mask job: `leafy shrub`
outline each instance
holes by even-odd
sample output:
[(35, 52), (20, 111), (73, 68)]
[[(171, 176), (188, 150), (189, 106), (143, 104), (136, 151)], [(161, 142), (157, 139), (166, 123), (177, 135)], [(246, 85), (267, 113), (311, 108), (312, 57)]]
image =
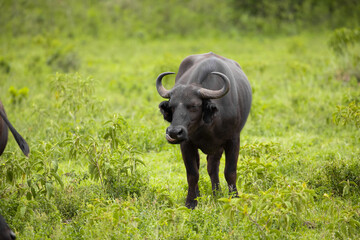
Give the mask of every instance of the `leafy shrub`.
[(32, 164), (32, 169), (37, 169), (37, 174), (32, 175), (28, 179), (27, 183), (31, 191), (31, 195), (27, 192), (27, 196), (30, 200), (31, 196), (35, 198), (38, 194), (45, 195), (49, 198), (54, 195), (54, 185), (58, 184), (62, 187), (64, 186), (61, 177), (57, 174), (58, 168), (58, 156), (59, 150), (57, 145), (54, 145), (48, 142), (41, 142), (37, 150), (33, 151), (32, 156), (35, 160)]
[(55, 192), (54, 201), (57, 208), (61, 214), (63, 222), (69, 222), (73, 220), (82, 210), (87, 204), (92, 202), (94, 198), (95, 199), (105, 197), (105, 194), (101, 186), (94, 184), (89, 185), (83, 184), (81, 186), (81, 182), (86, 178), (86, 176), (82, 177), (75, 174), (67, 174), (67, 176), (71, 178), (72, 182), (64, 188), (59, 190)]
[[(53, 196), (54, 192), (54, 186), (57, 184), (63, 185), (61, 178), (58, 174), (58, 163), (55, 156), (56, 156), (58, 150), (57, 146), (50, 143), (41, 142), (38, 146), (33, 146), (32, 151), (29, 158), (22, 157), (18, 157), (14, 154), (9, 153), (6, 157), (7, 160), (0, 167), (0, 171), (2, 178), (0, 178), (0, 186), (6, 187), (6, 182), (13, 186), (16, 190), (19, 196), (23, 196), (26, 195), (27, 199), (30, 200), (39, 196), (45, 196), (49, 198)], [(20, 180), (21, 184), (18, 183)]]
[(338, 105), (337, 107), (337, 111), (333, 113), (333, 121), (337, 124), (347, 125), (352, 123), (353, 124), (358, 128), (360, 128), (360, 95), (356, 96), (349, 96), (345, 98), (345, 104), (347, 105)]
[(355, 159), (352, 161), (347, 161), (342, 159), (330, 158), (322, 167), (317, 170), (316, 174), (309, 180), (309, 184), (313, 186), (320, 194), (326, 193), (327, 194), (333, 194), (337, 196), (359, 196), (360, 188), (360, 165), (359, 158)]
[(323, 209), (325, 214), (319, 220), (324, 228), (328, 230), (330, 234), (327, 238), (334, 237), (338, 239), (354, 239), (358, 238), (358, 230), (360, 226), (360, 213), (358, 207), (345, 204), (340, 199), (331, 197), (327, 194), (324, 194), (321, 199), (320, 204), (321, 208)]
[[(82, 114), (86, 114), (91, 113), (96, 114), (96, 112), (100, 111), (99, 104), (100, 106), (100, 101), (93, 97), (95, 87), (94, 85), (94, 81), (92, 77), (82, 77), (79, 73), (71, 74), (66, 74), (56, 73), (55, 78), (52, 80), (51, 85), (55, 98), (57, 101), (55, 107), (59, 109), (59, 119), (65, 122), (67, 120), (66, 116), (70, 116), (73, 121), (73, 127), (77, 126), (78, 120), (79, 120), (77, 115)], [(86, 119), (87, 119), (92, 115), (87, 115)]]
[(71, 224), (68, 229), (72, 237), (83, 239), (97, 239), (102, 238), (109, 239), (113, 238), (126, 239), (139, 239), (140, 237), (138, 226), (139, 224), (138, 214), (139, 210), (133, 206), (133, 202), (130, 200), (120, 200), (122, 199), (108, 200), (96, 198), (87, 203), (78, 216)]
[(341, 28), (335, 30), (329, 40), (328, 44), (333, 51), (336, 55), (336, 78), (342, 80), (346, 81), (350, 81), (352, 77), (356, 78), (358, 83), (360, 80), (360, 56), (359, 52), (360, 42), (360, 28), (352, 29), (345, 28)]
[(138, 165), (145, 165), (137, 156), (141, 153), (134, 149), (123, 137), (127, 135), (122, 135), (126, 128), (126, 121), (120, 116), (114, 116), (113, 119), (105, 122), (102, 136), (97, 135), (93, 136), (81, 132), (80, 133), (78, 127), (70, 137), (64, 140), (63, 145), (65, 146), (69, 146), (70, 157), (74, 159), (81, 157), (87, 159), (89, 166), (89, 173), (92, 178), (100, 181), (103, 187), (112, 195), (117, 197), (122, 196), (126, 196), (129, 194), (140, 194), (140, 190), (144, 183), (143, 182), (142, 177), (138, 171)]
[(249, 157), (254, 158), (270, 158), (275, 159), (283, 154), (280, 148), (280, 144), (279, 143), (271, 142), (256, 142), (249, 144), (245, 144), (245, 145), (241, 147), (240, 154), (243, 158)]
[(232, 221), (245, 221), (248, 226), (255, 231), (255, 236), (264, 238), (265, 237), (276, 238), (284, 236), (291, 230), (301, 227), (305, 221), (308, 214), (313, 203), (314, 191), (307, 188), (306, 184), (282, 179), (265, 191), (263, 191), (253, 194), (240, 193), (238, 198), (222, 198), (218, 200), (224, 203), (223, 210), (225, 215)]
[(356, 29), (340, 28), (333, 31), (332, 36), (331, 36), (328, 43), (330, 47), (336, 54), (340, 56), (344, 55), (349, 54), (350, 48), (356, 44), (360, 43), (360, 29)]
[[(25, 233), (28, 238), (36, 234), (36, 235), (49, 238), (51, 235), (53, 230), (52, 226), (56, 226), (60, 221), (60, 216), (59, 212), (54, 204), (51, 200), (44, 198), (40, 198), (29, 200), (23, 196), (21, 197), (14, 195), (7, 199), (0, 199), (0, 211), (3, 213), (7, 213), (10, 217), (6, 218), (11, 224), (15, 232), (20, 231)], [(3, 206), (7, 208), (2, 209)]]
[(246, 192), (263, 191), (267, 189), (272, 186), (275, 182), (278, 175), (275, 165), (271, 162), (266, 162), (259, 159), (247, 159), (239, 161), (237, 170), (238, 186), (242, 191)]
[(338, 112), (334, 113), (334, 119), (335, 123), (345, 125), (349, 123), (353, 123), (357, 128), (360, 128), (360, 104), (355, 102), (356, 101), (352, 101), (346, 106), (337, 106), (337, 111)]

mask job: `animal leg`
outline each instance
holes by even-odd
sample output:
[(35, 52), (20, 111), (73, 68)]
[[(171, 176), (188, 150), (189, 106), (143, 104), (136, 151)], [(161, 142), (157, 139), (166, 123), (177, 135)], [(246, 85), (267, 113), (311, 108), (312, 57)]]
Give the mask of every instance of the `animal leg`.
[(223, 148), (216, 153), (212, 155), (208, 155), (207, 158), (207, 170), (211, 180), (213, 194), (215, 195), (217, 193), (215, 192), (220, 190), (219, 179), (219, 170), (220, 160), (223, 152)]
[(239, 152), (240, 144), (240, 136), (238, 137), (228, 141), (225, 146), (225, 155), (226, 157), (224, 175), (225, 173), (225, 178), (228, 184), (229, 190), (229, 192), (237, 196), (238, 194), (236, 186), (237, 174), (237, 164)]
[(180, 146), (184, 163), (186, 168), (188, 187), (188, 192), (186, 200), (186, 207), (193, 209), (197, 206), (197, 202), (196, 198), (200, 195), (199, 192), (198, 184), (199, 176), (199, 162), (200, 162), (198, 150), (194, 145), (188, 142), (183, 142)]

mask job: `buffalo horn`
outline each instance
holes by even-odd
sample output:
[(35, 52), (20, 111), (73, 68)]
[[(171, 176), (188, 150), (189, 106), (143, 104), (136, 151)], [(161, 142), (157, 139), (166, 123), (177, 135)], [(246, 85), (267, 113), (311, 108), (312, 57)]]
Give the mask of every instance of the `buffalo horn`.
[(224, 85), (221, 89), (217, 90), (212, 90), (204, 88), (200, 88), (198, 91), (198, 94), (204, 99), (215, 99), (223, 97), (229, 90), (230, 86), (230, 82), (227, 76), (222, 73), (218, 72), (211, 72), (211, 74), (214, 74), (219, 76), (223, 79), (224, 83)]
[(156, 83), (156, 87), (158, 92), (161, 97), (166, 98), (170, 98), (170, 91), (166, 89), (165, 88), (162, 84), (162, 78), (167, 75), (172, 74), (174, 74), (174, 72), (163, 72), (165, 73), (161, 73), (157, 78)]

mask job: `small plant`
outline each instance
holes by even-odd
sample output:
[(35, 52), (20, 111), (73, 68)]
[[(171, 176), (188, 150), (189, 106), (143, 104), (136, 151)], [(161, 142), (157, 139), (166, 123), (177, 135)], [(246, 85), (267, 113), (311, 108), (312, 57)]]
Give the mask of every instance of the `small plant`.
[(337, 107), (337, 111), (333, 113), (333, 121), (337, 124), (345, 125), (349, 124), (353, 124), (358, 128), (360, 128), (360, 95), (356, 96), (346, 98), (345, 104), (347, 105), (338, 105)]
[(178, 224), (180, 222), (184, 223), (186, 221), (186, 217), (183, 215), (190, 212), (192, 210), (190, 210), (184, 206), (179, 206), (181, 207), (173, 208), (168, 208), (164, 210), (164, 213), (160, 220), (159, 219), (160, 225)]
[(41, 142), (39, 147), (33, 152), (31, 157), (34, 161), (31, 168), (32, 170), (36, 169), (36, 173), (37, 174), (33, 173), (28, 177), (27, 184), (30, 190), (26, 195), (28, 199), (35, 198), (39, 195), (43, 195), (49, 198), (54, 196), (54, 191), (56, 183), (63, 187), (64, 187), (63, 181), (57, 172), (58, 170), (58, 162), (57, 157), (58, 151), (58, 147), (56, 144), (54, 145), (48, 142)]
[(114, 115), (113, 119), (109, 120), (104, 123), (104, 126), (106, 126), (105, 131), (105, 135), (104, 133), (103, 138), (106, 140), (110, 140), (110, 146), (112, 151), (116, 150), (121, 142), (121, 136), (119, 136), (119, 134), (123, 134), (125, 130), (127, 127), (127, 123), (123, 117), (119, 115)]
[(93, 111), (96, 109), (98, 102), (93, 96), (94, 90), (94, 81), (91, 77), (83, 78), (79, 73), (71, 74), (65, 74), (57, 73), (54, 80), (51, 83), (55, 98), (59, 102), (56, 106), (60, 110), (62, 118), (70, 115), (76, 126), (77, 120), (77, 116), (80, 111)]
[(133, 146), (127, 143), (124, 132), (127, 125), (125, 121), (120, 115), (116, 115), (113, 119), (105, 122), (103, 126), (103, 135), (97, 135), (93, 136), (82, 133), (80, 129), (76, 128), (74, 133), (68, 138), (63, 141), (62, 145), (69, 146), (69, 155), (74, 159), (79, 158), (83, 158), (87, 159), (89, 166), (89, 173), (92, 179), (99, 180), (105, 190), (115, 196), (126, 196), (129, 194), (140, 194), (141, 187), (144, 185), (142, 178), (138, 171), (138, 164), (144, 165), (144, 164), (139, 157), (140, 152), (133, 148)]
[[(35, 146), (29, 158), (22, 157), (20, 158), (13, 154), (8, 153), (7, 160), (4, 164), (0, 165), (0, 171), (2, 178), (0, 178), (0, 183), (6, 182), (14, 186), (19, 196), (26, 196), (28, 200), (30, 200), (39, 196), (45, 196), (49, 198), (53, 197), (55, 184), (59, 184), (63, 188), (63, 183), (61, 178), (58, 174), (58, 161), (56, 156), (58, 152), (57, 146), (49, 143), (41, 142), (39, 145)], [(1, 186), (5, 186), (2, 183)]]
[(248, 191), (252, 192), (254, 191), (265, 190), (272, 186), (275, 182), (278, 175), (277, 171), (276, 171), (274, 163), (270, 162), (266, 162), (258, 158), (254, 159), (250, 158), (250, 159), (246, 158), (238, 163), (238, 184), (239, 188), (246, 192)]
[(11, 103), (15, 105), (18, 104), (20, 104), (23, 100), (27, 98), (28, 96), (29, 89), (26, 87), (24, 87), (18, 90), (13, 86), (10, 86), (9, 90), (8, 88), (8, 91), (11, 97)]

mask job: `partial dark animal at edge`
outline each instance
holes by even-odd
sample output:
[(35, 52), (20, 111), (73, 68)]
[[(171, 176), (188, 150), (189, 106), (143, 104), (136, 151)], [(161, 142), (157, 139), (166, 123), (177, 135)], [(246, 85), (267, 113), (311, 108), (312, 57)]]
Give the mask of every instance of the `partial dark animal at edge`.
[(16, 239), (16, 237), (13, 231), (10, 229), (5, 220), (0, 213), (0, 240), (12, 240)]
[[(29, 153), (29, 147), (25, 140), (23, 138), (15, 129), (12, 125), (7, 118), (7, 116), (5, 110), (1, 101), (0, 102), (0, 156), (3, 153), (7, 144), (8, 138), (8, 128), (9, 128), (18, 144), (22, 151), (27, 157)], [(10, 229), (2, 215), (0, 213), (0, 240), (11, 240), (16, 239), (14, 232)]]
[(5, 110), (1, 101), (0, 102), (0, 156), (3, 152), (7, 144), (8, 138), (8, 128), (9, 128), (13, 135), (20, 148), (25, 155), (28, 156), (29, 152), (29, 147), (27, 143), (23, 138), (16, 130), (12, 125), (7, 118), (7, 116)]
[(166, 72), (159, 75), (156, 81), (157, 90), (160, 96), (169, 100), (160, 103), (159, 108), (165, 120), (171, 123), (166, 130), (166, 140), (172, 144), (180, 144), (183, 160), (186, 168), (188, 187), (188, 192), (186, 200), (186, 206), (192, 209), (196, 207), (199, 194), (198, 182), (199, 178), (199, 157), (198, 148), (207, 155), (207, 170), (211, 180), (213, 193), (219, 190), (219, 167), (221, 156), (225, 151), (225, 167), (224, 174), (231, 194), (238, 195), (236, 184), (237, 178), (236, 174), (240, 143), (240, 133), (244, 126), (250, 111), (252, 99), (252, 93), (250, 85), (246, 76), (237, 62), (210, 52), (210, 53), (189, 56), (182, 61), (175, 79), (175, 85), (171, 90), (167, 90), (162, 84), (162, 78), (173, 72)]

